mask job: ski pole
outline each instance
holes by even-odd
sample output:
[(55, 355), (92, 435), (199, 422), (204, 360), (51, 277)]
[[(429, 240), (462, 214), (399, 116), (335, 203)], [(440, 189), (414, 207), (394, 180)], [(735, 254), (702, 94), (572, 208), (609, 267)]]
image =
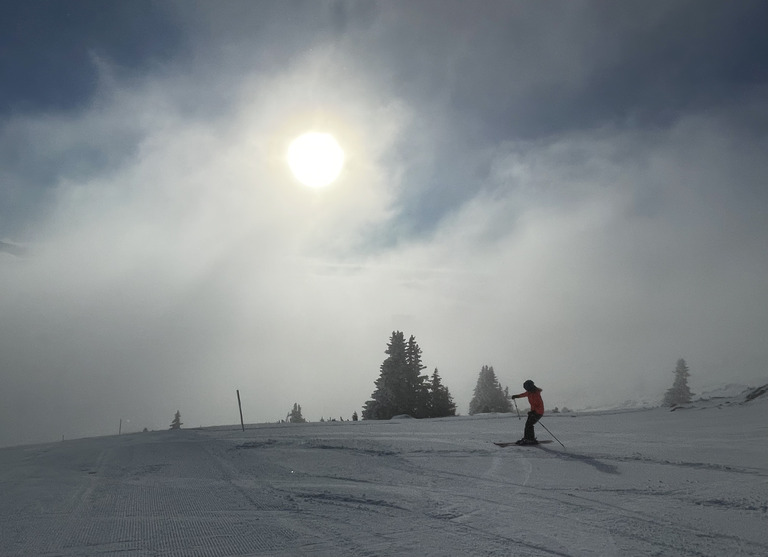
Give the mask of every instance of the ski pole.
[(519, 421), (521, 418), (521, 416), (518, 407), (516, 403), (516, 401), (513, 397), (512, 401), (513, 400), (517, 413)]
[(565, 446), (557, 438), (544, 424), (539, 421), (538, 424), (542, 426), (559, 444), (565, 448)]

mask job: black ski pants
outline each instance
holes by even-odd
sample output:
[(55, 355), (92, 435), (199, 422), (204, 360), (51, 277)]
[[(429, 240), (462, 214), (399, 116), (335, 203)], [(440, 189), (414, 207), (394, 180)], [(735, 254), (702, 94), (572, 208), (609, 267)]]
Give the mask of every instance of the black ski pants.
[(537, 413), (533, 411), (528, 412), (528, 417), (525, 424), (524, 433), (524, 439), (533, 440), (535, 439), (534, 429), (534, 425), (541, 419), (542, 415)]

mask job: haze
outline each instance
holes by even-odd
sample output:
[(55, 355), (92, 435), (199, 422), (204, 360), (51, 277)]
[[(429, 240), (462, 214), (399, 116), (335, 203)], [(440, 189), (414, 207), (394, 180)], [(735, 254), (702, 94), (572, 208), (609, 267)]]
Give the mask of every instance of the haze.
[[(546, 406), (603, 407), (630, 399), (658, 402), (671, 383), (677, 358), (687, 359), (694, 393), (726, 383), (763, 384), (768, 374), (768, 69), (765, 2), (674, 1), (610, 4), (602, 2), (280, 2), (3, 2), (0, 17), (0, 152), (0, 446), (118, 432), (167, 428), (177, 409), (186, 427), (236, 423), (239, 388), (246, 422), (278, 421), (298, 402), (307, 419), (350, 417), (371, 396), (391, 331), (415, 335), (430, 373), (435, 367), (465, 414), (480, 368), (489, 364), (513, 393), (530, 377), (543, 389)], [(345, 150), (345, 169), (338, 181), (321, 191), (297, 185), (285, 163), (285, 149), (295, 136), (318, 127), (333, 134)]]

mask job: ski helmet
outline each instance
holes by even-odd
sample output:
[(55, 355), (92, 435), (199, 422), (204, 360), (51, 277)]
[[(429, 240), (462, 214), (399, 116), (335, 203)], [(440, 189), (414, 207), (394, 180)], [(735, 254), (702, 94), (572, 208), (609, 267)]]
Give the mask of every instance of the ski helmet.
[(524, 389), (529, 392), (532, 392), (536, 390), (536, 386), (532, 380), (526, 380), (523, 384)]

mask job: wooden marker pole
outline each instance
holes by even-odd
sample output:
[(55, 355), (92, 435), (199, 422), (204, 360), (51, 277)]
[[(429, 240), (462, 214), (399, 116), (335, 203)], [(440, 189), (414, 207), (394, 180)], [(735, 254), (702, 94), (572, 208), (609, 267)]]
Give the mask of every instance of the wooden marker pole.
[(237, 392), (237, 396), (239, 409), (241, 422), (242, 431), (244, 432), (244, 423), (243, 418), (241, 401), (240, 396), (239, 389), (235, 392)]

